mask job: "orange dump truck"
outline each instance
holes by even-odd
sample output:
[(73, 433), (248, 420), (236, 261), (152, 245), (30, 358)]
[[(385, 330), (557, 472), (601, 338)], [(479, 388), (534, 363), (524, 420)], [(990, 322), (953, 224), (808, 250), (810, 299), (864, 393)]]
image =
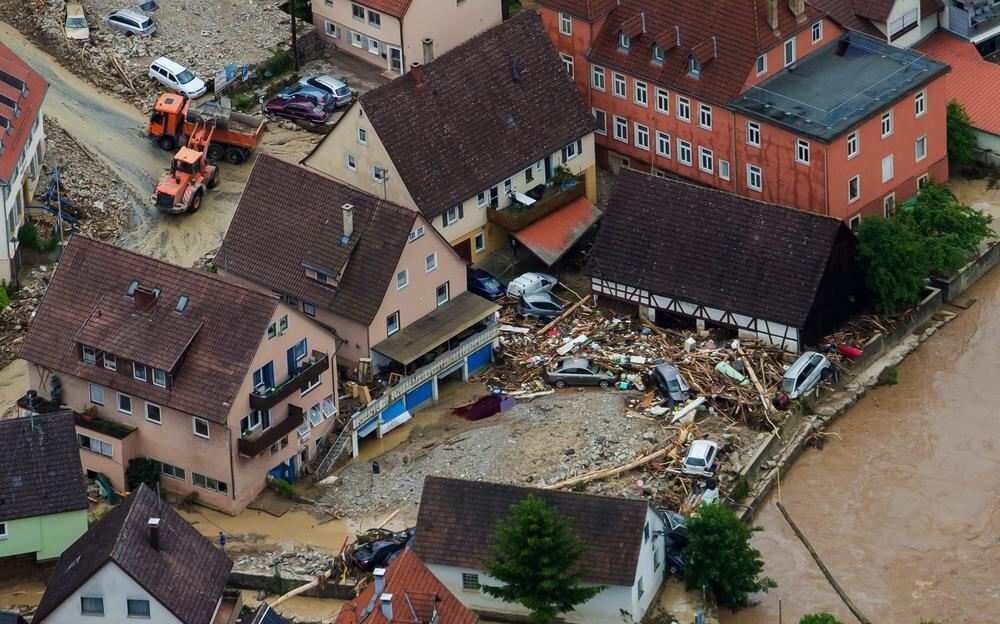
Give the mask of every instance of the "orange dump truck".
[(157, 100), (148, 125), (148, 135), (164, 150), (171, 151), (186, 143), (187, 137), (194, 133), (199, 124), (214, 128), (211, 143), (207, 146), (206, 156), (209, 162), (224, 160), (234, 165), (242, 164), (257, 146), (266, 124), (265, 119), (231, 110), (211, 101), (200, 104), (194, 103), (181, 94), (163, 93)]

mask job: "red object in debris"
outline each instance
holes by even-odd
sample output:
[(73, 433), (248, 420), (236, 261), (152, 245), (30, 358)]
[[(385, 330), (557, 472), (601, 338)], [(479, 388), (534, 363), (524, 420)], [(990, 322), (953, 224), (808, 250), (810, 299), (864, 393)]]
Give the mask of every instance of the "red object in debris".
[(862, 355), (863, 350), (855, 346), (838, 344), (836, 346), (837, 351), (842, 355), (849, 358), (853, 358)]
[(553, 329), (549, 331), (545, 334), (549, 337), (556, 337), (560, 335), (562, 333), (557, 329)]

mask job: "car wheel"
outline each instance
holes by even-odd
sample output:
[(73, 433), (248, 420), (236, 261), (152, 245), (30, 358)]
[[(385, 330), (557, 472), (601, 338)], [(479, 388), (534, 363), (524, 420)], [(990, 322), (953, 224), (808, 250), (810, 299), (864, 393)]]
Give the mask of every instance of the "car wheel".
[(564, 380), (560, 379), (554, 382), (555, 387), (558, 388), (562, 389), (566, 387), (566, 383)]
[(599, 386), (602, 388), (607, 388), (610, 386), (610, 382), (606, 379), (602, 379), (601, 381), (600, 379)]
[(246, 161), (246, 154), (243, 149), (235, 147), (229, 147), (225, 152), (226, 161), (234, 165), (239, 165)]
[(160, 148), (166, 151), (171, 151), (176, 148), (177, 141), (174, 136), (165, 134), (159, 137), (157, 141)]
[(210, 163), (214, 163), (221, 159), (225, 156), (226, 151), (224, 147), (217, 143), (211, 143), (206, 152), (206, 158)]
[(677, 567), (673, 565), (672, 564), (669, 568), (669, 574), (674, 575), (676, 575), (679, 571)]

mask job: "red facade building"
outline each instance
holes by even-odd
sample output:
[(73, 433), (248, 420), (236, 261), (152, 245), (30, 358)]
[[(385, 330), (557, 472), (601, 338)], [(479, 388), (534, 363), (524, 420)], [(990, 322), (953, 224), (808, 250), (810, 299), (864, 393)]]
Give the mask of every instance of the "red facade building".
[(896, 48), (861, 33), (846, 30), (818, 9), (800, 0), (682, 0), (668, 4), (651, 0), (539, 0), (543, 24), (598, 122), (598, 161), (616, 171), (621, 165), (659, 175), (676, 175), (752, 198), (841, 218), (854, 225), (861, 215), (884, 214), (914, 195), (925, 180), (947, 181), (945, 75), (949, 68), (911, 50)]

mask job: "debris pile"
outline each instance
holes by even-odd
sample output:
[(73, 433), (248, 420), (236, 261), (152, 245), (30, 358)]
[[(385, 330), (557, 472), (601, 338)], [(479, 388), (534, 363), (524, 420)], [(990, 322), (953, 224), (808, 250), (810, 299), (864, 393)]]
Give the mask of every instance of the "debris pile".
[(55, 267), (43, 265), (31, 270), (26, 277), (22, 276), (21, 288), (11, 297), (9, 305), (0, 312), (0, 368), (4, 368), (16, 358), (30, 323), (51, 278)]
[(309, 544), (294, 544), (289, 540), (279, 545), (278, 549), (268, 552), (251, 551), (240, 554), (234, 557), (235, 569), (242, 571), (261, 571), (274, 572), (276, 568), (285, 574), (292, 574), (304, 576), (314, 576), (329, 568), (336, 555), (324, 549), (317, 548)]

